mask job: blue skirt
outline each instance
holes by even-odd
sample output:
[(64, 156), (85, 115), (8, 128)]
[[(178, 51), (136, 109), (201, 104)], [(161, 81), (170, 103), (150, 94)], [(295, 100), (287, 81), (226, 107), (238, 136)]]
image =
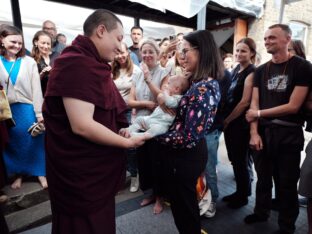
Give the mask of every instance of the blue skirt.
[(33, 106), (34, 105), (22, 103), (16, 103), (11, 105), (11, 109), (13, 117), (16, 123), (16, 126), (9, 129), (9, 143), (4, 152), (4, 160), (8, 176), (16, 174), (38, 176), (45, 176), (45, 164), (44, 141), (44, 134), (33, 137), (27, 132), (28, 128), (35, 122), (37, 122), (34, 111)]

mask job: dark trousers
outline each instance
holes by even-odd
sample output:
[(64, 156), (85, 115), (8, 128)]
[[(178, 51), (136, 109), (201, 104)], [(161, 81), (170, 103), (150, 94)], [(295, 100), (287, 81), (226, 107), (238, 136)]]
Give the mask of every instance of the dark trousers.
[(251, 179), (249, 167), (250, 161), (250, 157), (249, 142), (250, 136), (249, 129), (244, 126), (241, 121), (234, 121), (224, 130), (224, 137), (227, 151), (229, 159), (232, 164), (235, 178), (236, 182), (236, 191), (237, 195), (242, 198), (246, 198), (251, 195)]
[(197, 146), (191, 149), (174, 149), (169, 146), (158, 145), (158, 155), (165, 155), (165, 161), (164, 168), (166, 172), (167, 182), (166, 184), (169, 195), (173, 217), (179, 233), (184, 234), (199, 234), (201, 231), (200, 219), (196, 188), (197, 179), (204, 170), (207, 162), (207, 148), (205, 140), (203, 138), (197, 145)]
[(286, 232), (293, 233), (295, 229), (295, 222), (299, 213), (297, 187), (300, 171), (300, 152), (303, 148), (304, 141), (302, 127), (286, 127), (275, 125), (270, 125), (272, 126), (260, 127), (260, 134), (264, 144), (264, 149), (254, 154), (255, 167), (258, 177), (256, 192), (256, 200), (255, 213), (263, 217), (268, 217), (270, 213), (272, 190), (272, 177), (274, 175), (278, 182), (277, 192), (279, 197), (279, 214), (278, 221), (280, 229)]

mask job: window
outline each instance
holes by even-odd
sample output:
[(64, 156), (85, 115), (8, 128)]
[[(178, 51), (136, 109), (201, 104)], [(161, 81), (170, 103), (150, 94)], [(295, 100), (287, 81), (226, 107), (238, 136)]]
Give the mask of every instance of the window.
[(291, 27), (292, 33), (292, 39), (294, 39), (301, 40), (306, 46), (306, 40), (308, 28), (308, 25), (300, 22), (292, 21), (289, 24), (290, 29)]

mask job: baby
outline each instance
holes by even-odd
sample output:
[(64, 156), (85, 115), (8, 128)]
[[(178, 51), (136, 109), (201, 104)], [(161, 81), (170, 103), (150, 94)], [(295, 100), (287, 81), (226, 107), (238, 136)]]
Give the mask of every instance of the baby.
[[(151, 115), (147, 116), (140, 116), (136, 118), (132, 125), (128, 129), (131, 136), (136, 135), (145, 134), (147, 133), (150, 137), (154, 137), (166, 133), (168, 129), (171, 125), (175, 117), (172, 115), (163, 111), (159, 105), (152, 113)], [(169, 77), (168, 82), (165, 87), (164, 91), (158, 94), (157, 99), (158, 103), (160, 104), (164, 103), (168, 108), (175, 108), (177, 107), (182, 96), (181, 94), (188, 88), (188, 81), (186, 77), (181, 75), (178, 75)]]

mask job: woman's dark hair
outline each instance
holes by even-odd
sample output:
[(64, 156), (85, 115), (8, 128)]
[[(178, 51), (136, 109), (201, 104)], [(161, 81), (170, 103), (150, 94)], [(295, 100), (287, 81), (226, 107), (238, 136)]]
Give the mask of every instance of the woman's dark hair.
[(300, 40), (293, 39), (291, 42), (291, 45), (296, 55), (305, 59), (306, 59), (305, 48), (303, 42)]
[(40, 36), (44, 36), (42, 35), (49, 37), (51, 40), (51, 48), (52, 46), (52, 38), (50, 34), (44, 31), (41, 30), (37, 32), (36, 33), (33, 38), (32, 42), (33, 46), (32, 50), (31, 55), (37, 63), (39, 63), (41, 58), (41, 55), (38, 47), (35, 43), (39, 41)]
[[(129, 52), (127, 44), (125, 42), (121, 42), (121, 44), (125, 46), (125, 48), (128, 52), (128, 54), (126, 64), (126, 72), (128, 76), (132, 76), (134, 67), (133, 63), (130, 57), (130, 52)], [(120, 75), (120, 71), (121, 67), (119, 63), (115, 58), (114, 61), (112, 63), (112, 68), (113, 80), (118, 79)]]
[(120, 19), (112, 12), (108, 10), (103, 9), (99, 9), (95, 11), (90, 15), (88, 17), (85, 21), (83, 25), (83, 27), (84, 35), (90, 37), (92, 34), (95, 28), (102, 24), (106, 26), (107, 31), (109, 32), (117, 28), (117, 23), (119, 23), (123, 25)]
[(22, 38), (22, 46), (21, 50), (16, 54), (16, 58), (25, 56), (26, 52), (24, 41), (24, 38), (22, 32), (19, 28), (15, 27), (16, 26), (6, 25), (5, 24), (0, 26), (0, 55), (4, 56), (6, 52), (6, 50), (2, 42), (2, 39), (8, 36), (13, 35), (20, 35)]
[(246, 37), (247, 38), (243, 38), (236, 43), (236, 45), (241, 44), (239, 43), (243, 43), (248, 46), (249, 50), (254, 54), (251, 57), (251, 62), (254, 64), (255, 63), (257, 51), (256, 50), (256, 44), (253, 39)]
[(199, 81), (205, 78), (210, 77), (216, 79), (220, 79), (223, 77), (224, 71), (223, 63), (221, 57), (220, 52), (215, 42), (212, 34), (207, 30), (200, 30), (198, 31), (192, 32), (184, 36), (184, 40), (185, 40), (191, 44), (191, 46), (197, 48), (199, 53), (199, 57), (197, 67), (195, 72), (192, 77), (192, 81)]

